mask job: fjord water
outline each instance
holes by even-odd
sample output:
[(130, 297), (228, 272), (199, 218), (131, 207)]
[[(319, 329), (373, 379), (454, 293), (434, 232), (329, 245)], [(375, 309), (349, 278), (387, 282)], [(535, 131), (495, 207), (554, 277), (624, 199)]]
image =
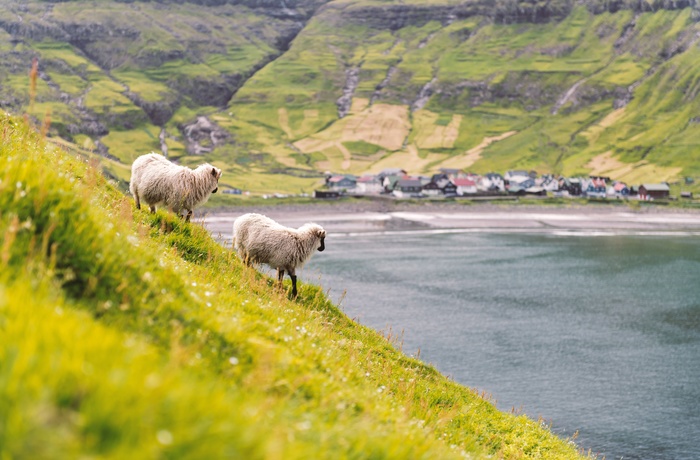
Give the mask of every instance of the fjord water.
[(700, 238), (679, 234), (656, 236), (568, 234), (418, 233), (399, 232), (392, 234), (350, 234), (329, 236), (325, 252), (315, 255), (301, 274), (306, 281), (324, 286), (348, 316), (376, 329), (403, 335), (403, 349), (408, 355), (420, 350), (420, 358), (462, 384), (490, 394), (501, 410), (515, 409), (551, 424), (553, 431), (567, 438), (578, 431), (577, 445), (609, 459), (700, 459), (700, 388)]

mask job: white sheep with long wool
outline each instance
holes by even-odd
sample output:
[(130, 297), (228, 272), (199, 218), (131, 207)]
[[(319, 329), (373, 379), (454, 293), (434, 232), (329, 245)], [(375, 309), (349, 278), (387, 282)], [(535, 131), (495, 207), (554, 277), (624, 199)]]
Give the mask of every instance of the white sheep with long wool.
[(133, 162), (130, 190), (134, 197), (137, 209), (141, 209), (141, 200), (149, 206), (151, 212), (155, 212), (157, 205), (162, 205), (179, 215), (183, 209), (187, 211), (186, 221), (189, 221), (195, 207), (207, 201), (211, 193), (216, 193), (218, 189), (218, 181), (222, 174), (221, 170), (206, 163), (199, 166), (193, 170), (187, 167), (174, 164), (160, 154), (150, 153), (139, 157)]
[(256, 264), (265, 264), (277, 270), (278, 282), (282, 283), (286, 271), (292, 282), (292, 296), (297, 297), (297, 285), (296, 268), (301, 266), (310, 259), (316, 249), (320, 252), (325, 249), (326, 232), (320, 225), (313, 223), (306, 223), (297, 229), (286, 227), (263, 215), (254, 213), (248, 213), (237, 218), (233, 225), (233, 245), (239, 256), (247, 265)]

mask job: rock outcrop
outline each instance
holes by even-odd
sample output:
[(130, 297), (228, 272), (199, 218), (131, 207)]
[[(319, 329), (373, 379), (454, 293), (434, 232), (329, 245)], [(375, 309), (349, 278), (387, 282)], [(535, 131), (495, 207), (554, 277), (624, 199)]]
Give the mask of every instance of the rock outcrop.
[(211, 152), (214, 148), (228, 141), (230, 137), (229, 133), (204, 116), (199, 116), (196, 120), (191, 123), (181, 126), (181, 131), (186, 141), (186, 146), (188, 153), (195, 155), (200, 155)]

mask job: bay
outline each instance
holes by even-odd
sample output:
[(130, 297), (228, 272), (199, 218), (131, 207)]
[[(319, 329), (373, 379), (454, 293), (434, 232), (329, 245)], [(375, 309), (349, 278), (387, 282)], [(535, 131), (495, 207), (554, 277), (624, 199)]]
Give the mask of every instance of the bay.
[(390, 234), (338, 233), (328, 236), (326, 252), (316, 254), (302, 272), (302, 280), (323, 286), (347, 315), (375, 329), (402, 335), (404, 353), (420, 354), (420, 358), (460, 383), (491, 395), (499, 409), (521, 411), (535, 419), (542, 417), (556, 433), (569, 438), (577, 432), (576, 444), (612, 459), (700, 459), (700, 445), (696, 438), (700, 415), (700, 238), (683, 234), (656, 236), (596, 233), (532, 234), (480, 232), (395, 232)]

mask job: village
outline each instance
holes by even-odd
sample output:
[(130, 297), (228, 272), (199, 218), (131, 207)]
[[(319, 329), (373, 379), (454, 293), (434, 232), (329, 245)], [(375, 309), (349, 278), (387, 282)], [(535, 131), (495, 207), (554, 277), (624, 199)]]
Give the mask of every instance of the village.
[[(669, 183), (645, 183), (637, 185), (631, 185), (602, 176), (574, 177), (555, 176), (550, 174), (538, 175), (535, 171), (517, 170), (509, 170), (505, 174), (491, 173), (480, 175), (456, 169), (443, 168), (430, 177), (408, 175), (405, 170), (399, 168), (383, 169), (378, 174), (367, 174), (360, 176), (325, 173), (325, 187), (315, 191), (314, 196), (318, 198), (337, 198), (341, 196), (389, 196), (397, 198), (457, 198), (461, 197), (534, 196), (581, 197), (605, 199), (636, 199), (645, 201), (671, 199)], [(681, 198), (692, 198), (692, 192), (681, 192)]]

